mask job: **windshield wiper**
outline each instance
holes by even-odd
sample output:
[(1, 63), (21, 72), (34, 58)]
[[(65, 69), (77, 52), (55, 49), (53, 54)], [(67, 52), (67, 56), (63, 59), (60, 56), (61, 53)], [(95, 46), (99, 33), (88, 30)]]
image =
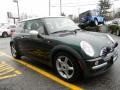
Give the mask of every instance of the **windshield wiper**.
[(52, 32), (51, 34), (64, 32), (73, 32), (77, 33), (78, 30), (82, 30), (78, 28), (79, 29), (69, 30), (64, 30)]
[(56, 31), (51, 33), (51, 34), (64, 32), (72, 32), (68, 30), (62, 30), (60, 31)]

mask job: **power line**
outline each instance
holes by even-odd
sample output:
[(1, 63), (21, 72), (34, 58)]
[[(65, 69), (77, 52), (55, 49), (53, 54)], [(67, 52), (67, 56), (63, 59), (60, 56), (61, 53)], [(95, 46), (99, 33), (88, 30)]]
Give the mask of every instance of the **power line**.
[(50, 0), (49, 1), (49, 17), (51, 14), (51, 4)]
[[(74, 7), (83, 6), (96, 5), (99, 3), (95, 3), (97, 4), (92, 4), (80, 5), (72, 5), (68, 6), (66, 5), (62, 5), (62, 7)], [(60, 7), (60, 5), (51, 5), (51, 7)]]
[[(73, 4), (71, 5), (76, 4), (86, 4), (86, 2), (77, 2), (75, 3), (62, 3), (62, 5), (68, 5)], [(60, 5), (58, 4), (51, 4), (54, 5)], [(88, 3), (91, 4), (96, 4), (94, 3)], [(96, 1), (96, 3), (97, 3), (97, 2)]]

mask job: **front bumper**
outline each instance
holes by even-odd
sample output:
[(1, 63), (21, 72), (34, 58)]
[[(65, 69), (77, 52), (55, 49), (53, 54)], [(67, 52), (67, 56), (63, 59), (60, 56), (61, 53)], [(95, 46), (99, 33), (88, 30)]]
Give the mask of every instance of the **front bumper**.
[(118, 52), (116, 47), (114, 50), (114, 51), (106, 55), (108, 56), (104, 57), (99, 57), (94, 59), (88, 60), (87, 59), (86, 64), (87, 70), (85, 72), (85, 76), (89, 77), (98, 75), (103, 73), (107, 71), (112, 64), (116, 61), (118, 57)]

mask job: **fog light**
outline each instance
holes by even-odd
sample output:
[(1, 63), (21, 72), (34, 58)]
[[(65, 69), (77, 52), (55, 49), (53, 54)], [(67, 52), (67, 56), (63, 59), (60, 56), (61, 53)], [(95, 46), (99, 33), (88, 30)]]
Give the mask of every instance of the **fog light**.
[(99, 61), (95, 61), (95, 66), (98, 65)]

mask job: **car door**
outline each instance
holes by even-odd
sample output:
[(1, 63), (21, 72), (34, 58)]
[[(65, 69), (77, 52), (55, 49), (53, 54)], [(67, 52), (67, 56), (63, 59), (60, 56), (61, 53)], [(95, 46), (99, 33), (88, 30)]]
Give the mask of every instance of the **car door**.
[(14, 38), (16, 39), (14, 39), (16, 43), (18, 48), (19, 48), (20, 52), (25, 52), (23, 50), (24, 46), (22, 42), (23, 42), (24, 38), (23, 38), (25, 34), (24, 27), (24, 23), (26, 22), (20, 22), (17, 24), (16, 31), (12, 34), (12, 38), (16, 37)]
[[(43, 62), (49, 58), (47, 56), (49, 55), (49, 51), (51, 47), (49, 44), (48, 40), (45, 38), (47, 36), (45, 32), (45, 27), (43, 23), (44, 22), (42, 22), (39, 20), (31, 20), (33, 21), (29, 21), (25, 24), (27, 24), (25, 30), (26, 35), (24, 37), (24, 43), (23, 41), (24, 47), (24, 51), (27, 56), (30, 57), (41, 60), (45, 60)], [(37, 31), (39, 33), (40, 37), (37, 35), (31, 35), (30, 32), (33, 31)]]

